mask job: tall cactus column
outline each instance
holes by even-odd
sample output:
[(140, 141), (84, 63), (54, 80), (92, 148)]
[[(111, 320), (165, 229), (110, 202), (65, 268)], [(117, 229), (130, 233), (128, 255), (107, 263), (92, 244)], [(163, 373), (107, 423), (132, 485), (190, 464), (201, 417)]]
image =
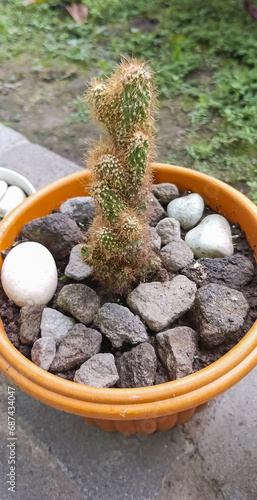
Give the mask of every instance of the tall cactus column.
[(122, 62), (111, 78), (106, 81), (94, 81), (87, 92), (87, 98), (96, 119), (107, 130), (106, 139), (97, 143), (91, 152), (88, 161), (89, 167), (92, 171), (92, 181), (91, 192), (96, 202), (96, 216), (90, 229), (87, 246), (84, 250), (85, 260), (93, 266), (94, 275), (108, 290), (122, 294), (127, 292), (132, 284), (149, 271), (153, 257), (149, 240), (147, 220), (147, 212), (151, 183), (151, 174), (149, 164), (153, 157), (154, 122), (153, 118), (154, 104), (154, 93), (151, 70), (146, 64), (135, 60)]

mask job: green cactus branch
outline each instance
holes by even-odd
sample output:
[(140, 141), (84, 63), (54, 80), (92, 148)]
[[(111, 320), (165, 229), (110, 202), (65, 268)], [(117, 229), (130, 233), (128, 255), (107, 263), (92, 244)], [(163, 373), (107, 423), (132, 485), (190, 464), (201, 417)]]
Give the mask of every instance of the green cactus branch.
[(149, 138), (144, 134), (137, 132), (132, 136), (129, 144), (129, 148), (127, 154), (127, 160), (131, 183), (132, 181), (136, 188), (140, 186), (144, 175), (146, 171), (148, 160), (148, 153), (150, 145)]
[(92, 195), (95, 199), (102, 210), (104, 217), (110, 222), (115, 222), (117, 219), (120, 213), (124, 210), (125, 206), (114, 191), (114, 190), (110, 189), (106, 183), (104, 181), (97, 183), (93, 186), (91, 191)]
[(93, 267), (94, 276), (113, 292), (122, 294), (130, 290), (131, 284), (142, 277), (153, 257), (150, 241), (146, 212), (150, 191), (151, 173), (149, 163), (153, 158), (154, 150), (154, 123), (153, 114), (155, 107), (155, 98), (151, 70), (145, 63), (132, 59), (121, 64), (110, 79), (103, 81), (93, 81), (88, 90), (87, 98), (95, 118), (106, 130), (106, 139), (97, 143), (89, 156), (88, 165), (92, 172), (92, 193), (97, 205), (97, 215), (90, 229), (86, 252), (86, 259)]
[(115, 156), (105, 154), (101, 156), (96, 164), (95, 163), (94, 170), (95, 174), (99, 181), (103, 181), (107, 182), (109, 187), (116, 191), (121, 192), (125, 189), (126, 181), (125, 183), (124, 171), (121, 167), (118, 160)]

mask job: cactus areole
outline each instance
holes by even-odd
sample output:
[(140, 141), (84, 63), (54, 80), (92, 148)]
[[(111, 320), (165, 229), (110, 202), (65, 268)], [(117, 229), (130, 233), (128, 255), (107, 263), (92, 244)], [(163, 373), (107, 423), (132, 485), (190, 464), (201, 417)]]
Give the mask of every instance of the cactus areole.
[(153, 159), (154, 147), (154, 121), (153, 116), (155, 100), (151, 69), (144, 63), (133, 59), (121, 63), (111, 78), (105, 81), (95, 81), (90, 85), (86, 97), (96, 120), (103, 126), (106, 132), (105, 138), (96, 143), (88, 158), (88, 165), (92, 173), (91, 193), (96, 203), (96, 216), (90, 228), (88, 241), (82, 252), (85, 260), (93, 267), (95, 278), (107, 289), (118, 294), (126, 294), (133, 284), (145, 278), (150, 269), (157, 265), (156, 258), (151, 249), (148, 224), (148, 205), (151, 193), (151, 174), (150, 163)]

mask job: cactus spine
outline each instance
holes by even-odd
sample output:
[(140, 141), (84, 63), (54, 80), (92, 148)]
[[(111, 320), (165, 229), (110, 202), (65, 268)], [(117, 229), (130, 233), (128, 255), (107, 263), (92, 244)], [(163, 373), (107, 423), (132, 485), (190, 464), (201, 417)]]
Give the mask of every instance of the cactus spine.
[(154, 123), (153, 116), (155, 100), (151, 69), (144, 63), (133, 59), (121, 64), (111, 78), (106, 81), (94, 81), (89, 88), (86, 96), (95, 118), (107, 130), (106, 139), (97, 143), (88, 158), (88, 165), (92, 172), (92, 181), (91, 192), (96, 202), (96, 215), (88, 234), (88, 240), (86, 250), (86, 261), (93, 266), (94, 276), (107, 288), (116, 293), (125, 293), (130, 287), (149, 267), (152, 257), (147, 222), (147, 207), (151, 183), (151, 174), (149, 163), (153, 158)]

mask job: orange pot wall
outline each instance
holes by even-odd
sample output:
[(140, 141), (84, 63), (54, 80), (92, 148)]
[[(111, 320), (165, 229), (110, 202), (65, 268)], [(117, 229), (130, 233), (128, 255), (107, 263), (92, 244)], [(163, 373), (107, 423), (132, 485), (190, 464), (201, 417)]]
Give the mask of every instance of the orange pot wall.
[[(0, 370), (15, 384), (25, 392), (44, 403), (59, 409), (82, 416), (87, 421), (109, 431), (118, 431), (129, 434), (136, 432), (147, 434), (159, 430), (167, 430), (177, 423), (184, 423), (209, 400), (228, 389), (243, 378), (257, 363), (257, 321), (246, 336), (228, 353), (219, 360), (199, 372), (178, 380), (156, 386), (134, 389), (104, 389), (85, 386), (59, 378), (39, 368), (19, 353), (8, 340), (0, 320)], [(176, 166), (153, 164), (155, 175), (155, 182), (173, 182), (182, 190), (189, 189), (202, 195), (205, 200), (213, 209), (217, 210), (234, 222), (239, 222), (257, 256), (257, 207), (243, 195), (229, 186), (204, 174)], [(9, 214), (0, 224), (0, 252), (11, 245), (24, 224), (34, 218), (46, 215), (68, 198), (89, 194), (90, 173), (84, 170), (66, 177), (49, 185), (28, 198), (16, 209)]]

